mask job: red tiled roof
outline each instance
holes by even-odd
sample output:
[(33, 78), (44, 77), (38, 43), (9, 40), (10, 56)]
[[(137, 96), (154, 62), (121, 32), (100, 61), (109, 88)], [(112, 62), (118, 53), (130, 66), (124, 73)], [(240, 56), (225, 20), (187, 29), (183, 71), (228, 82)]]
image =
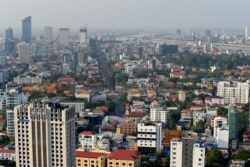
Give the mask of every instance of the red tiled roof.
[(9, 154), (15, 154), (15, 149), (0, 149), (0, 153)]
[(96, 107), (93, 111), (93, 113), (96, 113), (105, 112), (109, 109), (105, 106), (100, 106)]
[(95, 152), (80, 151), (76, 151), (75, 154), (76, 152), (76, 157), (92, 158), (97, 158), (103, 155), (103, 154)]
[(248, 135), (249, 136), (250, 135), (250, 131), (246, 131), (242, 133), (244, 134), (242, 135)]
[(95, 134), (91, 131), (84, 131), (79, 134), (81, 135), (93, 135)]
[(109, 156), (108, 159), (112, 159), (123, 160), (130, 160), (132, 161), (138, 158), (139, 154), (137, 151), (127, 150), (115, 150), (117, 151), (113, 151)]

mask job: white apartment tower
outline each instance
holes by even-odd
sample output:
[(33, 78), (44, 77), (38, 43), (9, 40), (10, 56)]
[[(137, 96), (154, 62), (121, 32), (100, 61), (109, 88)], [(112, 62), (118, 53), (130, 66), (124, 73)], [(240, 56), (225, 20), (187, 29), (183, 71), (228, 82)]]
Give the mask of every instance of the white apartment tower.
[(170, 157), (170, 166), (173, 167), (205, 167), (205, 148), (200, 145), (199, 143), (195, 143), (193, 138), (190, 138), (186, 137), (181, 139), (179, 138), (173, 138), (170, 143), (171, 148)]
[(7, 131), (7, 135), (9, 136), (13, 136), (15, 135), (14, 120), (14, 111), (9, 109), (7, 110), (6, 111), (6, 115), (7, 125), (6, 129)]
[(12, 82), (8, 82), (6, 85), (6, 108), (9, 109), (14, 109), (15, 106), (21, 104), (23, 101), (23, 96), (24, 96), (22, 91), (22, 87)]
[(150, 110), (150, 121), (159, 121), (163, 123), (163, 124), (167, 124), (168, 116), (169, 111), (166, 111), (168, 110), (158, 105), (152, 105), (151, 103)]
[(222, 82), (218, 82), (217, 89), (217, 96), (224, 97), (224, 100), (225, 104), (243, 103), (245, 104), (248, 103), (249, 93), (249, 85), (247, 82), (241, 83), (243, 82), (232, 81), (234, 82), (224, 81), (220, 81)]
[(67, 106), (64, 106), (59, 103), (46, 102), (39, 100), (40, 101), (35, 101), (16, 106), (14, 109), (15, 135), (15, 142), (16, 160), (17, 167), (75, 167), (75, 128), (74, 109)]
[(18, 55), (19, 61), (20, 63), (24, 63), (29, 64), (31, 61), (32, 52), (31, 45), (29, 43), (21, 42), (22, 43), (18, 43), (17, 48)]
[(59, 44), (67, 46), (69, 43), (69, 28), (60, 28), (59, 31)]
[(10, 82), (9, 81), (6, 85), (6, 94), (5, 98), (6, 108), (7, 109), (6, 114), (7, 126), (6, 131), (7, 129), (7, 135), (9, 136), (13, 136), (15, 135), (14, 122), (14, 113), (13, 111), (14, 107), (20, 104), (24, 101), (22, 90), (22, 87), (17, 85), (17, 84)]
[(137, 136), (138, 150), (141, 154), (146, 155), (152, 153), (156, 153), (161, 151), (162, 149), (162, 124), (159, 122), (139, 122), (137, 125)]

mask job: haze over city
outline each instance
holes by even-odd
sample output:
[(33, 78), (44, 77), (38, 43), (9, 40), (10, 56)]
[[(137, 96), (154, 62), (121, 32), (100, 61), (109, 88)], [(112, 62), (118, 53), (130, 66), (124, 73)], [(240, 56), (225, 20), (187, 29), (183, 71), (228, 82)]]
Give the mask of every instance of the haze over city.
[(45, 0), (41, 1), (21, 0), (1, 1), (0, 12), (0, 166), (17, 167), (211, 167), (250, 167), (250, 11), (250, 0), (231, 1), (227, 0), (75, 0)]
[(124, 29), (133, 29), (137, 28), (142, 29), (152, 29), (177, 28), (196, 28), (243, 29), (244, 26), (248, 25), (250, 12), (248, 8), (250, 5), (250, 1), (244, 0), (239, 1), (217, 0), (202, 1), (194, 0), (177, 0), (173, 1), (169, 0), (160, 0), (156, 1), (150, 0), (143, 1), (139, 0), (125, 0), (127, 1), (109, 0), (102, 1), (94, 0), (86, 0), (82, 1), (78, 0), (72, 1), (67, 0), (63, 1), (55, 0), (51, 1), (47, 0), (39, 1), (21, 0), (23, 1), (14, 0), (10, 1), (2, 1), (0, 8), (0, 23), (2, 31), (8, 27), (12, 27), (15, 29), (21, 29), (21, 20), (27, 16), (32, 16), (32, 25), (33, 29), (41, 29), (46, 25), (50, 25), (54, 27), (61, 27), (78, 28), (83, 25), (88, 25), (89, 28)]

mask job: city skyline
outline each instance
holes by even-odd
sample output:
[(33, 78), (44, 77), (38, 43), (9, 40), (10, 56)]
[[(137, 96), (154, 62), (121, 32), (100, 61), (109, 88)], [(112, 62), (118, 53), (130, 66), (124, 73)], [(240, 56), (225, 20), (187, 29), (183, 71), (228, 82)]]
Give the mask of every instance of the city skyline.
[[(48, 1), (48, 0), (36, 2), (25, 0), (22, 1), (15, 0), (11, 1), (3, 1), (0, 9), (1, 13), (0, 20), (1, 29), (5, 29), (9, 27), (13, 27), (13, 29), (21, 29), (21, 20), (28, 16), (32, 16), (32, 27), (35, 29), (42, 28), (47, 25), (58, 28), (60, 27), (77, 28), (86, 25), (91, 28), (124, 29), (144, 29), (142, 28), (151, 29), (178, 28), (216, 28), (225, 29), (229, 28), (236, 29), (244, 29), (245, 26), (250, 25), (250, 20), (248, 24), (249, 13), (246, 7), (250, 5), (250, 2), (242, 0), (241, 3), (237, 2), (229, 2), (225, 0), (217, 1), (213, 0), (209, 1), (200, 1), (194, 0), (186, 1), (176, 0), (178, 1), (162, 0), (156, 2), (151, 0), (145, 1), (134, 1), (130, 0), (124, 1), (109, 0), (103, 1), (89, 1), (91, 0), (81, 1), (77, 0), (73, 2), (67, 1)], [(6, 17), (5, 13), (9, 12), (10, 7), (14, 14), (10, 17)]]

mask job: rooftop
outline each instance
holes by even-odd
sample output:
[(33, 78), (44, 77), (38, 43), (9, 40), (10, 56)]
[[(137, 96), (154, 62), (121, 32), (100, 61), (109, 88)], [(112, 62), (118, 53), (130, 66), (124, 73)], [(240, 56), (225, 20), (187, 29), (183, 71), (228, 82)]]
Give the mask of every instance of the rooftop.
[(138, 158), (139, 154), (137, 151), (127, 150), (118, 150), (114, 151), (110, 154), (108, 158), (110, 159), (125, 160), (130, 160), (132, 161)]
[(80, 151), (76, 151), (75, 154), (76, 152), (76, 157), (92, 158), (97, 158), (103, 155), (103, 154), (95, 152)]

